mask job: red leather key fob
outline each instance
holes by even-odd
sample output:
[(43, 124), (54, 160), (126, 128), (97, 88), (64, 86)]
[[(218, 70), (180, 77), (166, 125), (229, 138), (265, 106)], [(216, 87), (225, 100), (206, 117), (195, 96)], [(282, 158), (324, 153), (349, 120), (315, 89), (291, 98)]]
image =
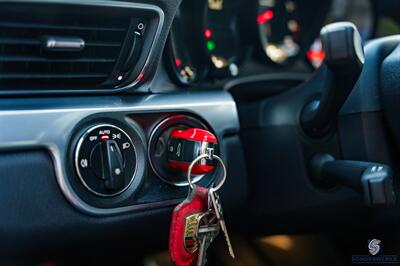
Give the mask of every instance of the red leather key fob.
[(208, 210), (208, 189), (203, 187), (195, 186), (190, 191), (187, 198), (174, 209), (171, 222), (169, 245), (169, 251), (172, 262), (179, 266), (187, 266), (192, 264), (197, 259), (199, 246), (199, 242), (197, 238), (197, 217)]

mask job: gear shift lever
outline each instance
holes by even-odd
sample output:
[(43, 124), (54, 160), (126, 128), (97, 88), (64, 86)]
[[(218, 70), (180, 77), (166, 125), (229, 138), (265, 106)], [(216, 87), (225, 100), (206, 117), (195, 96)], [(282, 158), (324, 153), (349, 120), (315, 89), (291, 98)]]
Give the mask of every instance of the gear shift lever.
[(354, 86), (362, 70), (364, 60), (364, 56), (362, 42), (360, 35), (356, 27), (351, 22), (336, 22), (323, 27), (320, 34), (325, 54), (325, 59), (324, 64), (316, 75), (325, 75), (321, 98), (306, 105), (302, 112), (301, 123), (304, 130), (307, 134), (313, 137), (323, 136), (329, 129), (333, 120), (336, 118), (338, 113)]

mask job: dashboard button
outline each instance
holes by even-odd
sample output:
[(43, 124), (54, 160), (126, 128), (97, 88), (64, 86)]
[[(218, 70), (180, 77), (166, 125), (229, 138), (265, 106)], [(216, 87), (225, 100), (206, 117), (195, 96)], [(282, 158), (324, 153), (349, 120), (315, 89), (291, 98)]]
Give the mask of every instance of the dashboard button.
[(81, 182), (87, 190), (99, 196), (108, 197), (115, 196), (121, 193), (127, 189), (133, 181), (136, 168), (136, 153), (134, 145), (129, 136), (121, 128), (108, 124), (92, 126), (80, 138), (75, 151), (75, 165), (77, 174)]
[(91, 153), (90, 161), (91, 169), (95, 172), (96, 176), (103, 180), (106, 188), (110, 190), (117, 190), (122, 188), (123, 184), (123, 175), (124, 169), (123, 160), (123, 156), (116, 142), (112, 140), (107, 140), (99, 143), (95, 146)]

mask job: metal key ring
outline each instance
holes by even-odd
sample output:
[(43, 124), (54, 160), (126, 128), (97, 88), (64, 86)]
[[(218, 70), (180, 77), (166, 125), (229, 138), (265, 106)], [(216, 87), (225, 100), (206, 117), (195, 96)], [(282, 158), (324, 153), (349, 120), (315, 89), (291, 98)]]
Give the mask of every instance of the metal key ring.
[[(214, 154), (213, 153), (212, 158), (217, 160), (221, 165), (222, 166), (223, 174), (222, 178), (218, 184), (218, 185), (212, 188), (211, 189), (215, 192), (219, 190), (223, 185), (226, 179), (227, 173), (225, 165), (220, 157)], [(199, 156), (194, 160), (192, 161), (188, 168), (187, 175), (188, 182), (191, 189), (195, 188), (194, 187), (194, 185), (191, 179), (191, 175), (192, 169), (195, 164), (202, 159), (210, 157), (210, 155), (208, 154), (204, 154)]]

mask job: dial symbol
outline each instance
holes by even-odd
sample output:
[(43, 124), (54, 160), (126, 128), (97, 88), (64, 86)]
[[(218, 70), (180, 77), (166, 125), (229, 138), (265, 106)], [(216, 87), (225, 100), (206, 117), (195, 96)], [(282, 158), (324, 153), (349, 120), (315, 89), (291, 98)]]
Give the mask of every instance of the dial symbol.
[(117, 133), (119, 134), (112, 134), (112, 139), (121, 139), (121, 133)]
[(114, 171), (114, 172), (116, 175), (120, 175), (121, 173), (121, 169), (120, 168), (116, 168)]
[(82, 159), (80, 162), (81, 167), (83, 168), (87, 168), (88, 166), (88, 160), (86, 159)]
[(129, 142), (125, 142), (125, 144), (124, 142), (122, 147), (124, 150), (129, 148), (130, 147), (130, 143)]

